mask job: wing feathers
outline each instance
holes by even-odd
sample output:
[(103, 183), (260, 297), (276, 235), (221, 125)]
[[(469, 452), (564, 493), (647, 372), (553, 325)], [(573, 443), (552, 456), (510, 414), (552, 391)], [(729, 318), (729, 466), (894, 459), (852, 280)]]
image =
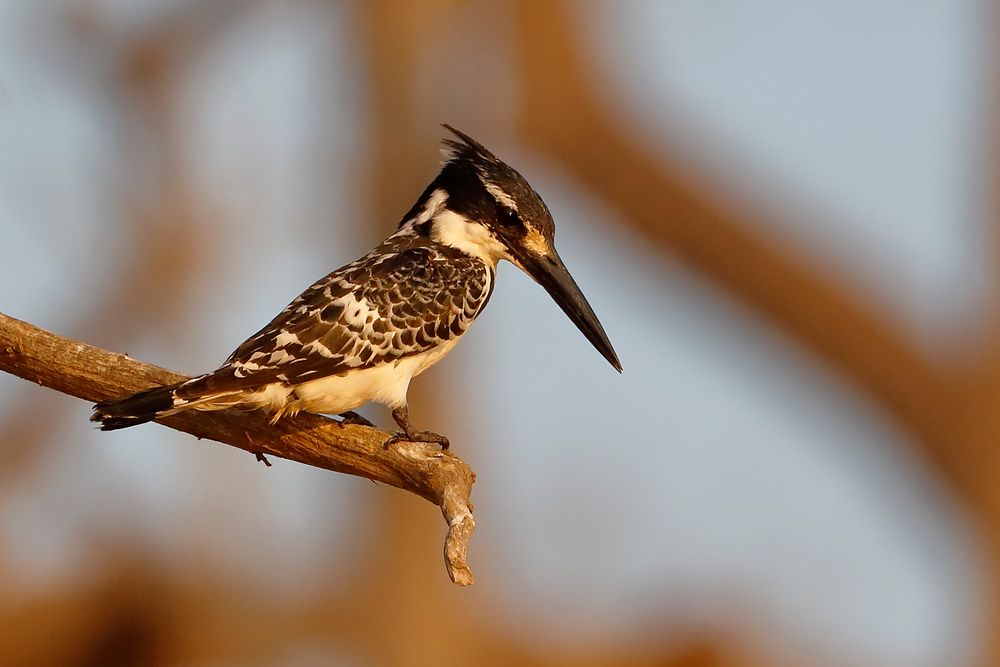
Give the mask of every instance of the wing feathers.
[(394, 243), (414, 243), (412, 237), (391, 238), (369, 255), (326, 276), (303, 293), (263, 329), (242, 344), (219, 370), (179, 390), (186, 394), (223, 393), (279, 381), (291, 384), (385, 363), (423, 352), (463, 335), (484, 306), (492, 289), (493, 270), (480, 260), (441, 246), (393, 247)]

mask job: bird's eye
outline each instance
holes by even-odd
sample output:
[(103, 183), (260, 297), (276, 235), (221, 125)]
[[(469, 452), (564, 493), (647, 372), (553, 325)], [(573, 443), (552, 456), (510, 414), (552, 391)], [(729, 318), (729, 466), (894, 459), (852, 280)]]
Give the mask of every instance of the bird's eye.
[(519, 227), (524, 226), (517, 212), (505, 207), (501, 207), (500, 218), (500, 223), (506, 226)]

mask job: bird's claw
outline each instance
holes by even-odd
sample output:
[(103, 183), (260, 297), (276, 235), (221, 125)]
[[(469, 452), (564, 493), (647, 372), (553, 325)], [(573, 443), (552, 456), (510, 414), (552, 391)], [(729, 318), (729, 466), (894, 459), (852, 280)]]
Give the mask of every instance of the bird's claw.
[(449, 450), (450, 443), (447, 437), (430, 431), (418, 431), (410, 433), (401, 432), (394, 435), (389, 438), (383, 443), (383, 447), (387, 449), (392, 445), (401, 442), (428, 443), (440, 445), (442, 450)]

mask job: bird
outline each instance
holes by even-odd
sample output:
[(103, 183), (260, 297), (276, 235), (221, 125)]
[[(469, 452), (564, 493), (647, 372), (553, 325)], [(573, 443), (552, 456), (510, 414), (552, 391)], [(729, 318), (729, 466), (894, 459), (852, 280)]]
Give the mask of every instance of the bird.
[(317, 280), (260, 330), (238, 346), (218, 369), (186, 380), (95, 404), (91, 418), (103, 431), (126, 428), (188, 410), (264, 410), (272, 423), (303, 411), (340, 417), (340, 423), (372, 424), (354, 410), (370, 401), (388, 406), (401, 431), (390, 437), (385, 446), (402, 441), (436, 444), (447, 450), (450, 441), (438, 433), (415, 429), (408, 414), (407, 393), (411, 379), (441, 360), (460, 340), (491, 299), (500, 260), (509, 261), (541, 285), (589, 341), (620, 374), (623, 368), (606, 332), (554, 247), (555, 225), (548, 207), (523, 176), (470, 136), (444, 123), (451, 136), (442, 141), (443, 166), (404, 217), (393, 233), (367, 254)]

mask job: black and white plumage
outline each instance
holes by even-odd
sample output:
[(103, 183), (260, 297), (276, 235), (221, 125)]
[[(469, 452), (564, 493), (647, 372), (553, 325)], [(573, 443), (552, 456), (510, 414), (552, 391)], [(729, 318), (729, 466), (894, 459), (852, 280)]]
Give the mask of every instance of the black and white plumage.
[(438, 442), (447, 447), (447, 439), (434, 433), (414, 431), (405, 406), (409, 381), (438, 361), (456, 344), (488, 302), (494, 286), (498, 261), (509, 260), (541, 283), (602, 354), (620, 372), (621, 367), (605, 332), (553, 248), (554, 225), (547, 207), (522, 176), (468, 136), (446, 125), (458, 140), (445, 140), (445, 165), (392, 235), (368, 254), (320, 279), (293, 301), (266, 326), (240, 345), (219, 369), (184, 382), (97, 404), (92, 417), (105, 430), (124, 428), (185, 410), (264, 409), (275, 419), (302, 411), (358, 417), (349, 411), (371, 401), (388, 405), (404, 433), (394, 439)]

